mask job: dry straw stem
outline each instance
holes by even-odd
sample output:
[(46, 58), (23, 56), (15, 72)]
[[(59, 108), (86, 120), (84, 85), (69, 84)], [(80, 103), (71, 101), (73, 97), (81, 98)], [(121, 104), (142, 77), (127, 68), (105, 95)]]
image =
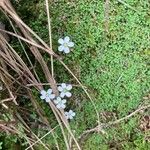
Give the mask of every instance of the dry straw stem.
[[(51, 49), (53, 49), (52, 46), (52, 41), (51, 28), (51, 22), (49, 9), (49, 5), (48, 0), (45, 0), (46, 5), (47, 19), (48, 23), (49, 37), (49, 45)], [(53, 57), (51, 54), (51, 72), (53, 78), (54, 76), (54, 70), (53, 61)]]
[(8, 99), (4, 99), (0, 101), (0, 104), (2, 104), (2, 103), (11, 101), (15, 98), (6, 98)]
[(0, 124), (0, 130), (7, 132), (5, 133), (9, 133), (9, 132), (13, 134), (17, 134), (17, 131), (16, 130), (11, 128), (12, 127), (8, 127), (8, 125), (6, 125)]
[[(49, 124), (46, 118), (45, 119), (41, 113), (41, 109), (39, 105), (36, 105), (39, 103), (35, 102), (37, 101), (33, 99), (32, 93), (28, 90), (28, 91), (30, 98), (31, 101), (34, 107), (37, 111), (39, 115), (43, 120), (45, 122), (48, 124)], [(45, 145), (43, 144), (42, 144), (43, 146)], [(26, 138), (26, 140), (27, 140), (27, 139)], [(28, 143), (29, 143), (29, 142), (28, 141)]]
[[(7, 89), (7, 90), (9, 94), (9, 97), (11, 97), (0, 101), (0, 105), (1, 103), (5, 108), (5, 105), (8, 110), (8, 107), (3, 103), (5, 102), (12, 101), (15, 105), (19, 105), (18, 104), (16, 101), (16, 97), (12, 94), (12, 90), (11, 92), (9, 85), (8, 87), (6, 80), (7, 81), (1, 72), (0, 75), (1, 75), (0, 78), (1, 80), (4, 84)], [(9, 81), (10, 81), (10, 80), (9, 79)]]
[(55, 127), (48, 132), (43, 136), (40, 138), (38, 139), (40, 140), (38, 140), (24, 150), (27, 150), (32, 147), (44, 138), (56, 129), (58, 126)]
[[(26, 51), (24, 46), (23, 46), (22, 42), (18, 37), (18, 40), (26, 56), (29, 63), (33, 70), (36, 77), (38, 81), (39, 83), (40, 81), (40, 80), (35, 70), (30, 58), (29, 57)], [(6, 17), (9, 21), (16, 35), (17, 34), (18, 34), (12, 22), (3, 10), (3, 14), (4, 13)]]
[[(35, 135), (33, 131), (32, 133), (32, 131), (22, 118), (17, 112), (16, 115), (17, 119), (21, 122), (21, 126), (22, 126), (24, 130), (28, 132), (27, 134), (30, 134), (30, 136), (36, 138), (36, 139), (38, 142), (39, 143), (40, 142), (43, 146), (45, 149), (49, 150), (49, 149), (38, 137), (37, 135), (36, 137), (36, 133)], [(25, 135), (23, 135), (27, 137), (29, 136)], [(29, 144), (32, 148), (34, 146), (32, 146)], [(35, 141), (34, 140), (34, 142), (35, 142)]]
[[(13, 124), (17, 123), (13, 121), (7, 122), (2, 122), (1, 120), (0, 125), (0, 131), (1, 129), (7, 133), (18, 134), (18, 135), (21, 134), (22, 136), (22, 133), (18, 130), (17, 129)], [(27, 141), (30, 146), (31, 144), (31, 143), (29, 139), (26, 135), (23, 135), (26, 140)], [(32, 147), (32, 149), (33, 149), (33, 148)]]
[[(39, 110), (40, 106), (37, 107), (36, 105), (35, 107), (38, 113), (40, 114), (38, 110)], [(43, 58), (40, 59), (38, 59), (40, 61), (42, 62), (43, 61), (43, 62), (46, 63), (43, 61)], [(31, 82), (31, 83), (34, 83), (34, 85), (36, 85), (36, 82), (35, 83), (34, 82)], [(43, 67), (44, 70), (47, 66), (44, 64), (45, 65), (45, 68)], [(42, 115), (40, 115), (42, 119), (43, 118)], [(37, 56), (37, 59), (39, 56), (37, 56), (37, 54), (36, 55)], [(33, 98), (31, 98), (31, 102)], [(39, 86), (36, 86), (39, 87)], [(58, 148), (58, 145), (57, 148)], [(40, 89), (42, 89), (40, 88)], [(9, 62), (9, 61), (8, 61)], [(15, 68), (15, 67), (14, 67)], [(21, 67), (20, 67), (21, 68)], [(15, 69), (14, 70), (15, 70)], [(18, 69), (17, 69), (18, 70)], [(25, 84), (26, 85), (26, 84)], [(37, 84), (38, 85), (38, 84)], [(39, 90), (39, 89), (38, 89)], [(34, 101), (33, 102), (34, 102)], [(34, 103), (33, 103), (34, 104)], [(44, 119), (43, 119), (44, 120)]]

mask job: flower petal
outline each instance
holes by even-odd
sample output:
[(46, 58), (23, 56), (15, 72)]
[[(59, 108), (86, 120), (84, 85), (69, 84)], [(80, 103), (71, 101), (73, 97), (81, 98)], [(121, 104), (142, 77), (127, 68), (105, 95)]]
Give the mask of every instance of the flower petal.
[(74, 112), (71, 110), (70, 109), (68, 113), (71, 114)]
[(58, 104), (55, 106), (59, 109), (62, 107), (60, 106), (62, 105)]
[(52, 89), (48, 89), (47, 92), (49, 94), (53, 93), (52, 92)]
[(55, 94), (51, 94), (49, 97), (50, 99), (54, 99), (55, 98)]
[(72, 114), (73, 118), (76, 114), (74, 111)]
[(60, 102), (61, 102), (61, 97), (57, 97), (57, 101)]
[(61, 37), (58, 41), (59, 44), (64, 44), (64, 41)]
[(40, 93), (42, 95), (46, 95), (46, 91), (45, 90), (41, 90)]
[(69, 92), (67, 92), (64, 94), (68, 97), (71, 97), (73, 95)]
[(45, 101), (48, 102), (50, 102), (51, 101), (49, 97), (46, 97)]
[(69, 119), (73, 119), (73, 116), (69, 116)]
[(64, 39), (64, 42), (67, 43), (71, 40), (70, 39), (67, 35)]
[(66, 106), (67, 105), (63, 104), (61, 106), (62, 109), (66, 108)]
[(74, 42), (70, 42), (66, 45), (68, 45), (68, 47), (74, 47)]
[(63, 98), (65, 95), (64, 91), (63, 93), (62, 91), (60, 94), (60, 98), (61, 96)]
[(62, 86), (58, 86), (58, 91), (62, 92), (63, 91), (63, 87)]
[(66, 103), (66, 99), (63, 99), (62, 102), (64, 105)]
[(66, 88), (66, 84), (64, 83), (61, 84), (61, 85), (63, 89)]
[(57, 104), (59, 103), (58, 100), (54, 100), (54, 103)]
[(68, 114), (68, 112), (63, 113), (67, 116)]
[(66, 89), (69, 90), (73, 89), (72, 88), (72, 85), (70, 84), (68, 85), (67, 85)]
[(44, 95), (40, 96), (40, 99), (44, 100), (46, 97), (47, 96)]
[(62, 50), (63, 52), (65, 47), (62, 45), (58, 47), (58, 51), (62, 52)]
[(70, 51), (69, 47), (64, 47), (64, 53), (68, 54)]

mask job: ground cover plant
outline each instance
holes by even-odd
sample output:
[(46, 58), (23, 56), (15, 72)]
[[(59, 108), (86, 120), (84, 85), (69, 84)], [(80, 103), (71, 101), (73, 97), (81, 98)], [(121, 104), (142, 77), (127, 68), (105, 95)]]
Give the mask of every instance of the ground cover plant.
[[(13, 6), (7, 0), (0, 2), (1, 14), (1, 20), (5, 25), (5, 29), (0, 27), (0, 73), (1, 77), (0, 100), (1, 109), (0, 122), (0, 149), (38, 149), (36, 150), (54, 149), (67, 150), (72, 149), (95, 150), (107, 150), (111, 149), (120, 150), (125, 149), (146, 150), (150, 149), (149, 143), (150, 137), (149, 133), (150, 123), (149, 104), (150, 96), (150, 72), (149, 68), (150, 54), (149, 31), (150, 25), (150, 16), (149, 12), (150, 4), (148, 0), (143, 1), (133, 0), (120, 1), (122, 0), (104, 1), (87, 0), (67, 1), (27, 0), (11, 1)], [(72, 44), (64, 43), (66, 37), (70, 38), (69, 42), (73, 42)], [(65, 108), (66, 113), (62, 109)], [(55, 94), (56, 98), (52, 95)]]

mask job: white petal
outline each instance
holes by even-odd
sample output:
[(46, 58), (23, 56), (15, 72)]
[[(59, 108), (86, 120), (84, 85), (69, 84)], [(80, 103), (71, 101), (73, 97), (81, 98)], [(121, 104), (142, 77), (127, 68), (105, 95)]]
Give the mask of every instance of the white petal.
[(73, 119), (73, 117), (71, 116), (69, 116), (69, 119)]
[(71, 40), (70, 39), (67, 35), (64, 39), (64, 42), (67, 43)]
[(72, 89), (72, 85), (69, 84), (66, 88), (67, 90), (71, 90)]
[(62, 86), (58, 86), (58, 91), (61, 91), (59, 92), (63, 91), (63, 90)]
[(45, 90), (41, 90), (40, 93), (42, 95), (46, 95), (46, 91)]
[(42, 100), (46, 98), (46, 97), (47, 96), (43, 95), (39, 97), (42, 99)]
[(57, 101), (60, 102), (61, 101), (61, 97), (57, 97)]
[(58, 47), (58, 51), (62, 52), (62, 50), (63, 52), (65, 47), (62, 45)]
[(70, 51), (69, 47), (64, 47), (64, 53), (68, 54)]
[(63, 98), (65, 95), (64, 91), (63, 93), (62, 91), (60, 94), (60, 98), (61, 96)]
[(62, 107), (60, 106), (62, 105), (58, 104), (55, 106), (59, 109)]
[(71, 97), (73, 95), (69, 92), (67, 92), (64, 94), (68, 97)]
[(64, 83), (61, 84), (61, 85), (63, 89), (66, 88), (66, 84)]
[(64, 44), (64, 41), (61, 37), (58, 41), (59, 44)]
[(58, 100), (54, 100), (54, 103), (57, 104), (59, 103)]
[(73, 111), (72, 116), (75, 116), (77, 114), (74, 112)]
[(68, 116), (68, 112), (63, 113), (67, 116)]
[(53, 93), (52, 92), (52, 89), (48, 89), (47, 92), (49, 94)]
[(65, 109), (63, 108), (66, 108), (66, 106), (67, 105), (63, 104), (62, 103), (61, 108)]
[(45, 101), (48, 102), (50, 102), (51, 101), (49, 97), (46, 97)]
[(74, 42), (70, 42), (66, 45), (68, 45), (68, 47), (74, 47)]
[(66, 99), (63, 99), (62, 102), (64, 105), (66, 103)]
[(58, 98), (54, 100), (54, 103), (57, 104), (61, 102), (61, 97), (59, 100)]
[(51, 94), (49, 97), (50, 99), (54, 99), (55, 98), (55, 94)]
[(71, 114), (74, 112), (71, 110), (70, 109), (68, 113)]

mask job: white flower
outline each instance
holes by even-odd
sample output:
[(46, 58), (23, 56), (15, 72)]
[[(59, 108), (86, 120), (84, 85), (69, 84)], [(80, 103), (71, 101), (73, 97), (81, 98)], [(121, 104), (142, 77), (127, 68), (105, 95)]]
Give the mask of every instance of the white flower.
[(64, 39), (60, 38), (58, 41), (59, 44), (61, 44), (58, 48), (59, 51), (62, 52), (66, 53), (66, 54), (70, 52), (70, 47), (71, 49), (74, 45), (74, 42), (71, 42), (69, 37), (67, 35)]
[(65, 102), (66, 104), (66, 99), (62, 99), (59, 97), (58, 96), (56, 100), (54, 100), (54, 104), (55, 103), (57, 108), (60, 109), (62, 108), (63, 109), (66, 107)]
[(55, 94), (52, 93), (52, 89), (48, 89), (47, 91), (43, 90), (42, 89), (40, 93), (41, 93), (40, 99), (41, 98), (43, 100), (47, 101), (45, 102), (50, 102), (51, 100), (55, 98)]
[(77, 114), (71, 110), (68, 111), (70, 112), (65, 112), (65, 115), (67, 119), (73, 119), (73, 117)]
[(66, 96), (69, 97), (73, 96), (72, 95), (69, 91), (72, 89), (72, 85), (68, 84), (70, 85), (66, 85), (65, 83), (62, 83), (61, 86), (58, 86), (58, 91), (62, 92), (60, 93), (60, 97), (62, 97), (62, 98)]

